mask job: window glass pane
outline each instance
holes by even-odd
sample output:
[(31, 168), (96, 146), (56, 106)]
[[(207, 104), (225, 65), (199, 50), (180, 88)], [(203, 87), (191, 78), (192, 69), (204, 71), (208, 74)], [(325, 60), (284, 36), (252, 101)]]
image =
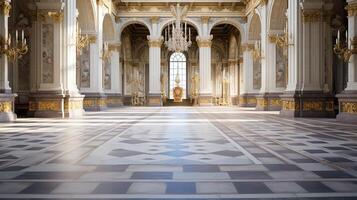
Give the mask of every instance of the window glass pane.
[(186, 99), (186, 56), (182, 53), (176, 53), (176, 52), (172, 54), (170, 58), (170, 85), (169, 98), (172, 99), (173, 99), (173, 90), (175, 86), (176, 88), (176, 84), (175, 80), (178, 73), (180, 80), (179, 86), (183, 88), (183, 99)]

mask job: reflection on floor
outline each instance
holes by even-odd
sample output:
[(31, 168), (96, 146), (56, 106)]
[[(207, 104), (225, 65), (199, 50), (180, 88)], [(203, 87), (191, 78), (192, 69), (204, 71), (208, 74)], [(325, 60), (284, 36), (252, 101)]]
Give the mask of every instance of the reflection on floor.
[(20, 119), (14, 124), (0, 124), (0, 198), (14, 198), (35, 199), (39, 198), (58, 199), (78, 198), (107, 199), (235, 199), (241, 198), (258, 199), (357, 199), (357, 125), (340, 124), (331, 119), (282, 119), (274, 112), (260, 112), (239, 108), (218, 108), (214, 107), (204, 108), (180, 107), (150, 108), (131, 108), (127, 107), (98, 113), (88, 113), (81, 119), (59, 120), (55, 119)]

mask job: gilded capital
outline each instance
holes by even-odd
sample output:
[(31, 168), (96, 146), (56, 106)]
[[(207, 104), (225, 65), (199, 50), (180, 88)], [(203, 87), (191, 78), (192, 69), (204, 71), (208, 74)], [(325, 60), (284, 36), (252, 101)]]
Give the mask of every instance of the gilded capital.
[(163, 40), (162, 38), (154, 39), (148, 38), (148, 43), (149, 47), (161, 47)]
[(150, 16), (151, 23), (155, 24), (158, 23), (159, 19), (159, 17), (157, 16), (152, 16), (151, 18)]
[(353, 3), (355, 4), (350, 4), (345, 7), (346, 11), (347, 9), (348, 15), (349, 16), (357, 16), (357, 3)]
[(202, 15), (201, 20), (203, 24), (207, 24), (209, 21), (210, 17), (208, 16), (203, 16)]
[(197, 36), (196, 40), (198, 45), (200, 48), (203, 47), (211, 47), (212, 43), (213, 35), (208, 36), (210, 37), (199, 37)]
[(303, 10), (302, 14), (303, 18), (303, 22), (306, 23), (310, 23), (317, 22), (322, 20), (322, 11), (320, 10)]
[(1, 12), (0, 14), (4, 16), (9, 16), (11, 8), (11, 6), (10, 2), (6, 0), (2, 0), (0, 3), (0, 8)]

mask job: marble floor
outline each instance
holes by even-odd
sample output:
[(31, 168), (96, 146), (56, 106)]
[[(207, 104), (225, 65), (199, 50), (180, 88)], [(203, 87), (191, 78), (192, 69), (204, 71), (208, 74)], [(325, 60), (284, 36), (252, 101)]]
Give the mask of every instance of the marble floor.
[(235, 107), (165, 107), (161, 108), (137, 107), (125, 107), (102, 112), (87, 113), (83, 118), (62, 120), (58, 119), (19, 119), (16, 123), (0, 124), (0, 199), (174, 199), (332, 199), (357, 199), (357, 125), (339, 123), (332, 119), (289, 119), (279, 117), (278, 112), (261, 112)]

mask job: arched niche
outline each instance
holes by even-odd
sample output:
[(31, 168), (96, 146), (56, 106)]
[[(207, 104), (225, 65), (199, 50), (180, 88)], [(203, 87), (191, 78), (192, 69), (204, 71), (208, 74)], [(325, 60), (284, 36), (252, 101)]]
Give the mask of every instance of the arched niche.
[(244, 29), (241, 25), (239, 21), (234, 19), (220, 19), (215, 21), (211, 24), (210, 24), (209, 28), (209, 32), (211, 33), (213, 28), (220, 25), (224, 24), (228, 24), (231, 25), (236, 28), (236, 30), (241, 34), (239, 34), (241, 38), (241, 40), (245, 41), (245, 38), (244, 38), (246, 34), (245, 33)]
[(95, 15), (96, 11), (96, 9), (94, 5), (95, 1), (91, 0), (77, 0), (76, 5), (76, 6), (78, 10), (78, 20), (79, 26), (84, 33), (95, 33), (97, 30), (97, 23)]
[(110, 14), (106, 14), (103, 19), (103, 41), (111, 41), (115, 40), (115, 29), (114, 22), (111, 17)]
[[(198, 36), (202, 35), (202, 30), (199, 28), (201, 27), (200, 24), (199, 24), (195, 21), (189, 18), (187, 18), (183, 20), (183, 23), (187, 22), (187, 24), (194, 28), (197, 33)], [(163, 34), (164, 29), (169, 25), (170, 25), (175, 22), (175, 19), (171, 18), (173, 19), (167, 19), (163, 21), (160, 23), (159, 24), (159, 33)], [(191, 38), (194, 39), (196, 38)]]
[(269, 12), (269, 24), (268, 22), (269, 30), (272, 31), (281, 31), (285, 29), (286, 25), (286, 18), (287, 20), (286, 13), (288, 5), (288, 1), (286, 0), (273, 0), (271, 8)]
[(150, 23), (142, 19), (138, 19), (134, 18), (133, 19), (129, 19), (125, 20), (121, 23), (119, 24), (119, 28), (118, 32), (119, 38), (121, 38), (124, 31), (127, 27), (133, 25), (138, 24), (144, 26), (148, 31), (149, 32), (148, 35), (151, 35), (152, 33), (152, 29)]
[(258, 41), (256, 40), (261, 40), (261, 21), (259, 15), (255, 13), (252, 17), (249, 26), (248, 39)]

